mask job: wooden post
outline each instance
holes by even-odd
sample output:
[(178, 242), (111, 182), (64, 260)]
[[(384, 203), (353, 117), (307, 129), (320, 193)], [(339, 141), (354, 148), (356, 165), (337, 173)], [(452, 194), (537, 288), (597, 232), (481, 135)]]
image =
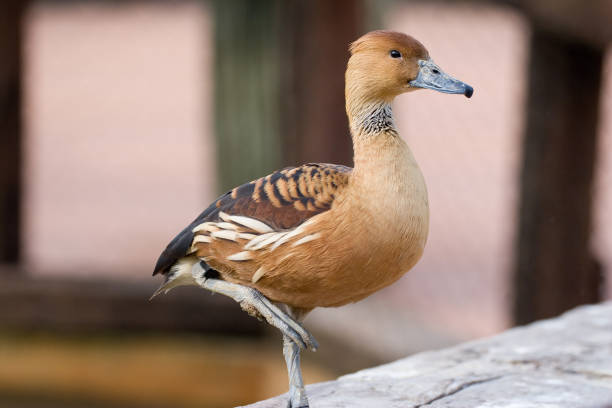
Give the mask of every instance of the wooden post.
[(214, 2), (215, 44), (215, 126), (217, 145), (217, 158), (220, 186), (223, 191), (266, 174), (280, 166), (282, 149), (279, 135), (280, 115), (279, 20), (279, 0), (234, 0), (230, 1), (218, 0)]
[(352, 153), (351, 142), (345, 110), (344, 93), (344, 74), (349, 54), (348, 45), (360, 35), (360, 29), (363, 24), (364, 7), (360, 0), (339, 0), (335, 1), (317, 0), (297, 0), (284, 3), (282, 62), (289, 63), (283, 71), (284, 77), (283, 94), (284, 106), (282, 133), (284, 140), (283, 160), (285, 165), (292, 165), (310, 162), (326, 162), (352, 165)]
[(215, 127), (217, 136), (219, 179), (223, 191), (283, 166), (314, 162), (352, 163), (351, 141), (348, 131), (344, 103), (344, 72), (348, 56), (348, 44), (358, 36), (362, 11), (361, 0), (316, 1), (296, 0), (226, 1), (216, 0), (215, 5)]
[(20, 122), (21, 102), (20, 94), (21, 68), (21, 24), (25, 1), (13, 0), (8, 0), (0, 3), (0, 176), (0, 262), (9, 263), (17, 263), (20, 255), (20, 224), (21, 172), (21, 126)]
[(520, 214), (514, 282), (515, 286), (514, 316), (516, 323), (521, 324), (556, 315), (577, 305), (598, 301), (601, 284), (601, 271), (590, 250), (593, 174), (596, 157), (596, 143), (603, 50), (549, 33), (535, 25), (531, 39), (527, 122), (523, 145), (523, 158), (521, 180)]

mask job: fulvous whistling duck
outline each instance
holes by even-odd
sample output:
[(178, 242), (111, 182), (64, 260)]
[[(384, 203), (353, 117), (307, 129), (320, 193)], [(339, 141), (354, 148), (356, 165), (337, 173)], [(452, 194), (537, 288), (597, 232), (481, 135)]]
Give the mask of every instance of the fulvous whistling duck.
[(414, 266), (423, 253), (428, 231), (429, 216), (427, 191), (423, 176), (408, 146), (399, 135), (394, 123), (390, 104), (397, 95), (423, 88), (471, 97), (473, 88), (443, 72), (434, 62), (423, 44), (406, 34), (389, 31), (372, 31), (352, 43), (345, 78), (346, 107), (354, 149), (354, 168), (330, 164), (309, 164), (284, 169), (235, 188), (220, 197), (174, 238), (160, 256), (152, 274), (165, 274), (165, 281), (153, 296), (180, 285), (196, 285), (233, 298), (244, 310), (278, 328), (283, 334), (283, 350), (289, 374), (289, 408), (309, 407), (301, 375), (299, 349), (316, 349), (317, 342), (299, 323), (315, 307), (339, 306), (362, 299), (394, 282)]

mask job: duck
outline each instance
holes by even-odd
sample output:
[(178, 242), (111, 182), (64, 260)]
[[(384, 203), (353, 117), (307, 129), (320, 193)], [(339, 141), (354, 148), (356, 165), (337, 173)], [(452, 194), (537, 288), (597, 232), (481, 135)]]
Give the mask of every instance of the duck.
[(471, 86), (447, 74), (435, 63), (422, 43), (407, 34), (385, 30), (377, 30), (366, 34), (350, 44), (345, 79), (346, 112), (354, 150), (354, 168), (334, 164), (312, 163), (286, 168), (236, 187), (219, 197), (178, 234), (167, 246), (158, 258), (153, 275), (162, 274), (165, 280), (152, 297), (179, 286), (193, 285), (227, 296), (238, 302), (243, 310), (279, 329), (283, 338), (283, 350), (289, 377), (288, 408), (310, 407), (300, 368), (300, 354), (303, 349), (317, 350), (318, 344), (301, 322), (316, 307), (337, 307), (361, 300), (396, 281), (412, 268), (422, 256), (428, 236), (429, 212), (427, 189), (424, 177), (410, 148), (400, 136), (394, 121), (391, 105), (396, 96), (422, 89), (471, 97), (474, 91)]

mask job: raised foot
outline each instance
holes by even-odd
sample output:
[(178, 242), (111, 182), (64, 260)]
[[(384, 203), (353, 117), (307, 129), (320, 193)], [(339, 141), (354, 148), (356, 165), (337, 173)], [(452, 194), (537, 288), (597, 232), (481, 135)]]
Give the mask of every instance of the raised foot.
[(299, 323), (285, 313), (257, 290), (252, 288), (245, 288), (248, 289), (240, 303), (241, 307), (248, 312), (251, 308), (256, 310), (269, 324), (279, 329), (282, 333), (290, 338), (302, 349), (306, 348), (316, 352), (318, 347), (318, 343), (314, 337)]
[(263, 317), (269, 324), (279, 329), (283, 335), (287, 336), (301, 348), (316, 351), (318, 344), (312, 335), (297, 322), (281, 310), (258, 291), (255, 289), (237, 284), (224, 281), (219, 279), (207, 278), (201, 274), (193, 274), (197, 283), (202, 287), (211, 291), (230, 297), (239, 303), (244, 310), (250, 314)]

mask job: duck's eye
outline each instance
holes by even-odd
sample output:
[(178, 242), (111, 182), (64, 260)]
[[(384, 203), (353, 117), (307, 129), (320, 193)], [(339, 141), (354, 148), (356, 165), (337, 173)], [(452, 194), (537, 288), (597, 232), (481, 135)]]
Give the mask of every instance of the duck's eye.
[(390, 56), (393, 58), (401, 58), (401, 53), (399, 51), (395, 50), (391, 50), (390, 52)]

